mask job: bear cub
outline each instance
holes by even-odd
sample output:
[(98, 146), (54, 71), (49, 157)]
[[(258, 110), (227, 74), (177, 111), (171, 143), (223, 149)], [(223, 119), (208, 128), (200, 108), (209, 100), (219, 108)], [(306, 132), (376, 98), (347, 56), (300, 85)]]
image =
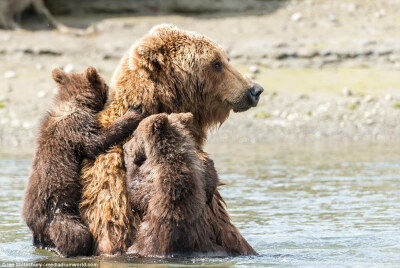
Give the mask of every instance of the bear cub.
[(55, 97), (53, 106), (43, 119), (40, 126), (37, 146), (33, 160), (32, 167), (25, 193), (22, 217), (32, 232), (34, 245), (43, 248), (54, 248), (60, 254), (66, 256), (86, 255), (91, 254), (92, 236), (87, 227), (81, 222), (78, 205), (81, 199), (81, 190), (80, 177), (81, 165), (84, 158), (94, 159), (99, 155), (132, 134), (144, 116), (136, 109), (131, 108), (113, 124), (105, 128), (101, 128), (97, 122), (96, 114), (103, 109), (108, 97), (108, 86), (93, 67), (89, 67), (83, 74), (68, 74), (58, 69), (53, 69), (52, 76), (58, 87), (58, 92)]
[(192, 113), (172, 114), (168, 115), (164, 113), (150, 116), (140, 123), (131, 140), (124, 145), (124, 158), (127, 171), (126, 176), (128, 199), (133, 210), (141, 215), (142, 220), (133, 245), (129, 248), (127, 253), (150, 257), (206, 256), (226, 256), (224, 249), (215, 243), (216, 239), (206, 212), (207, 204), (211, 201), (218, 182), (218, 178), (212, 160), (199, 158), (192, 134), (193, 124), (193, 117)]

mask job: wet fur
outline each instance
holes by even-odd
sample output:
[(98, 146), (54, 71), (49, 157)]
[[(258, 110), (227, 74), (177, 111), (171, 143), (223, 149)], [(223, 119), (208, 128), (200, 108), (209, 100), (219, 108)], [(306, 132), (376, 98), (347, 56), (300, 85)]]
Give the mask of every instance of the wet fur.
[(43, 248), (53, 248), (61, 254), (66, 256), (87, 255), (91, 253), (92, 245), (92, 236), (88, 228), (81, 220), (78, 207), (81, 197), (80, 171), (83, 158), (95, 159), (100, 153), (104, 153), (110, 146), (114, 145), (131, 134), (142, 118), (139, 112), (131, 110), (108, 127), (103, 128), (97, 123), (96, 113), (104, 108), (108, 95), (108, 88), (104, 81), (93, 67), (89, 67), (83, 74), (68, 74), (58, 69), (53, 70), (53, 79), (58, 83), (58, 91), (52, 108), (43, 119), (41, 124), (31, 171), (25, 194), (22, 216), (33, 234), (34, 245)]
[[(204, 169), (203, 163), (196, 154), (196, 147), (191, 132), (193, 116), (189, 113), (168, 115), (164, 113), (151, 116), (141, 122), (133, 137), (124, 147), (124, 154), (127, 171), (127, 185), (128, 197), (133, 210), (141, 215), (142, 220), (134, 244), (128, 249), (128, 253), (148, 257), (207, 256), (228, 256), (221, 246), (217, 245), (212, 227), (206, 217), (207, 196), (210, 200), (214, 193), (217, 183), (206, 177), (208, 174)], [(219, 178), (213, 176), (214, 180)]]
[[(150, 114), (191, 112), (194, 117), (193, 123), (194, 127), (193, 134), (195, 145), (201, 149), (206, 139), (208, 130), (225, 121), (231, 111), (243, 111), (250, 108), (246, 101), (248, 89), (254, 83), (240, 73), (228, 63), (228, 58), (221, 48), (207, 38), (198, 34), (181, 30), (169, 25), (162, 25), (156, 27), (146, 36), (133, 45), (122, 59), (113, 76), (111, 84), (111, 102), (99, 116), (99, 120), (102, 126), (108, 126), (120, 117), (132, 105), (142, 105), (143, 109)], [(110, 254), (125, 253), (128, 247), (134, 243), (136, 234), (141, 222), (140, 214), (132, 210), (126, 194), (125, 169), (122, 144), (114, 147), (105, 154), (100, 155), (95, 161), (88, 161), (83, 168), (82, 182), (84, 187), (81, 209), (82, 217), (94, 236), (94, 254)], [(257, 254), (232, 223), (226, 211), (224, 202), (217, 189), (206, 209), (205, 216), (212, 226), (217, 242), (231, 256)], [(214, 61), (220, 61), (225, 68), (217, 72), (213, 67)], [(208, 156), (200, 150), (196, 153), (201, 160), (207, 162)]]

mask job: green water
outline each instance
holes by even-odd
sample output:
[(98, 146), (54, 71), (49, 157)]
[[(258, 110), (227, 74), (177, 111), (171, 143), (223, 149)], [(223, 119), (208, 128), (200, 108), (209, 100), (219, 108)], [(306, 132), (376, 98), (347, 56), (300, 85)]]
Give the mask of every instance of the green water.
[(272, 265), (282, 266), (333, 267), (360, 267), (379, 266), (400, 267), (400, 147), (395, 145), (312, 145), (286, 144), (226, 145), (207, 145), (207, 151), (211, 153), (222, 180), (226, 185), (221, 188), (221, 192), (227, 203), (229, 212), (234, 222), (248, 241), (261, 255), (256, 257), (177, 259), (138, 259), (122, 257), (116, 258), (85, 258), (63, 259), (50, 252), (33, 248), (31, 244), (31, 235), (20, 219), (21, 200), (30, 165), (30, 158), (9, 156), (0, 157), (0, 266), (26, 264), (47, 267), (79, 263), (83, 267), (126, 267), (131, 265), (148, 264), (166, 266), (198, 265), (251, 267)]

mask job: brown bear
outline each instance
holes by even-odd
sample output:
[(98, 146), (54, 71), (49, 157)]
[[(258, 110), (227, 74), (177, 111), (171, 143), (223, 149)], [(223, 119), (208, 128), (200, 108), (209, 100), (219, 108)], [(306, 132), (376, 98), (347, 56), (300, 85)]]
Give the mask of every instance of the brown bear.
[(210, 222), (207, 218), (206, 208), (207, 196), (212, 197), (215, 190), (218, 177), (213, 177), (214, 181), (209, 181), (208, 173), (196, 153), (196, 148), (191, 133), (193, 117), (192, 113), (170, 114), (163, 113), (150, 116), (140, 123), (132, 139), (124, 145), (124, 157), (125, 161), (128, 197), (132, 210), (140, 214), (142, 219), (133, 245), (129, 248), (127, 253), (148, 257), (207, 256), (227, 256), (225, 250), (217, 244)]
[(53, 248), (63, 256), (88, 255), (91, 251), (92, 237), (88, 227), (81, 223), (78, 204), (81, 199), (80, 171), (83, 158), (95, 159), (100, 153), (104, 153), (107, 149), (121, 141), (132, 133), (142, 118), (140, 113), (132, 109), (108, 127), (103, 128), (97, 123), (96, 113), (103, 109), (108, 97), (108, 87), (93, 67), (89, 67), (83, 74), (68, 74), (58, 69), (53, 70), (52, 75), (58, 86), (58, 92), (55, 97), (54, 104), (42, 121), (31, 171), (25, 194), (23, 209), (23, 218), (33, 233), (34, 246)]
[[(113, 76), (111, 87), (111, 101), (99, 116), (100, 123), (106, 127), (124, 114), (130, 105), (142, 105), (143, 110), (150, 114), (191, 112), (193, 116), (193, 132), (195, 144), (202, 149), (209, 129), (223, 123), (228, 117), (231, 111), (240, 112), (256, 106), (263, 88), (244, 76), (229, 64), (229, 58), (220, 46), (204, 36), (192, 32), (184, 31), (170, 25), (161, 25), (152, 29), (150, 33), (131, 47), (122, 59)], [(101, 155), (93, 162), (88, 160), (83, 169), (82, 182), (84, 187), (81, 205), (81, 215), (94, 237), (94, 254), (109, 254), (124, 253), (134, 240), (141, 217), (132, 210), (126, 195), (125, 170), (122, 143)], [(257, 254), (241, 235), (237, 228), (232, 224), (224, 206), (224, 201), (216, 189), (212, 201), (207, 207), (207, 216), (210, 220), (217, 242), (230, 255), (246, 255)], [(203, 160), (208, 157), (200, 151), (199, 158)]]

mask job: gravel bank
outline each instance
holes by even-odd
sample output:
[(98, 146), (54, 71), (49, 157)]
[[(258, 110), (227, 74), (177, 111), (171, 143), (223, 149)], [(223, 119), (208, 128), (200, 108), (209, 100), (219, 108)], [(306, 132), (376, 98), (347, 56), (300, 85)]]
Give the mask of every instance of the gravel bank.
[(388, 143), (400, 141), (400, 95), (394, 96), (389, 94), (379, 97), (368, 95), (347, 95), (350, 91), (344, 89), (343, 96), (339, 95), (334, 96), (299, 94), (271, 93), (263, 96), (262, 103), (255, 109), (242, 114), (233, 114), (218, 130), (213, 132), (210, 138), (210, 142), (231, 142), (254, 143), (265, 142), (269, 143), (282, 142), (354, 142)]

